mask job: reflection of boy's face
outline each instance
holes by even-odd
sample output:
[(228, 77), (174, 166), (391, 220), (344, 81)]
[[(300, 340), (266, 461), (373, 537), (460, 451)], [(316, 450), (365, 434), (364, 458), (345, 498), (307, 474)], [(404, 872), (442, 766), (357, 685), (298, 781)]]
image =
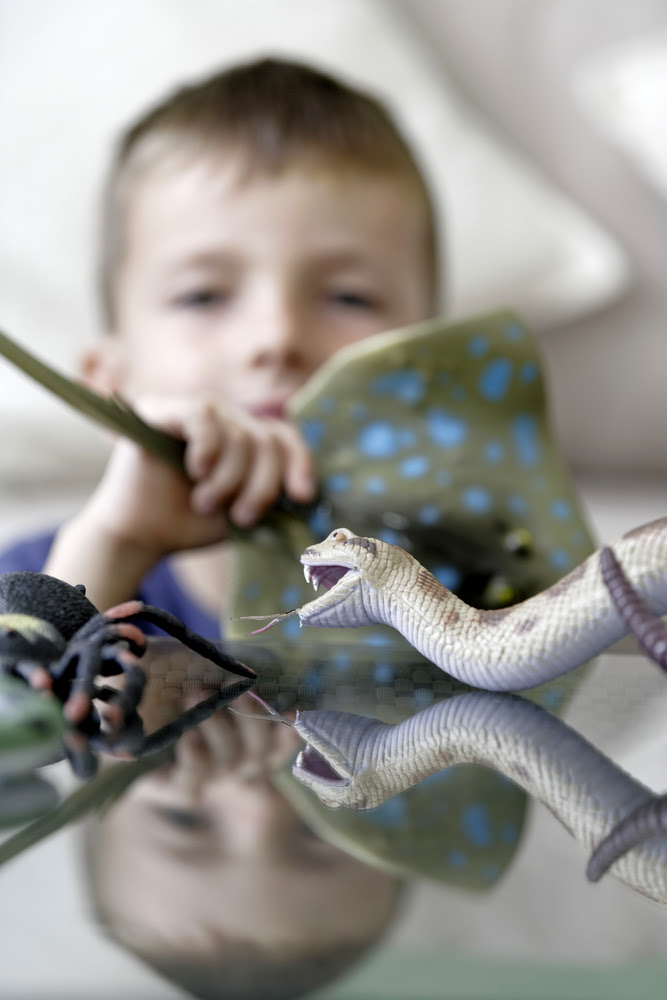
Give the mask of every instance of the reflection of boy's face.
[[(293, 729), (220, 711), (197, 729), (185, 734), (175, 746), (175, 762), (137, 781), (98, 827), (98, 890), (106, 912), (118, 929), (150, 940), (205, 954), (216, 943), (249, 940), (272, 949), (322, 947), (337, 941), (363, 940), (384, 925), (396, 902), (396, 880), (355, 860), (314, 836), (271, 783), (268, 772), (292, 756), (299, 742)], [(240, 709), (256, 713), (257, 706), (244, 696), (235, 703)]]
[(243, 164), (234, 158), (212, 156), (205, 160), (184, 160), (148, 171), (138, 182), (130, 199), (126, 224), (126, 244), (117, 282), (118, 331), (125, 353), (120, 385), (131, 398), (141, 394), (187, 393), (206, 389), (254, 412), (281, 417), (285, 402), (333, 352), (372, 334), (426, 318), (431, 310), (425, 249), (425, 221), (416, 196), (402, 182), (390, 176), (304, 166), (291, 168), (274, 177), (258, 173), (243, 177)]

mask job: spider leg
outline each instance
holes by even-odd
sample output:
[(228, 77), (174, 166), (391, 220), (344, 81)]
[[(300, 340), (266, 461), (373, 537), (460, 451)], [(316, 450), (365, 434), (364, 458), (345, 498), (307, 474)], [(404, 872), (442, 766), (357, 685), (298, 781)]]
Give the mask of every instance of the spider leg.
[[(256, 679), (256, 672), (220, 649), (216, 645), (185, 625), (180, 619), (163, 609), (137, 601), (133, 601), (109, 610), (105, 614), (115, 621), (123, 620), (127, 621), (139, 618), (155, 624), (168, 634), (179, 640), (186, 646), (227, 671), (248, 678)], [(115, 616), (120, 611), (119, 618)]]
[(176, 718), (145, 738), (142, 744), (135, 748), (134, 754), (137, 758), (144, 757), (157, 752), (174, 743), (185, 733), (211, 717), (214, 713), (228, 704), (249, 689), (252, 685), (252, 679), (246, 678), (229, 684), (208, 698), (203, 700), (184, 712)]
[(49, 671), (41, 662), (33, 660), (21, 660), (16, 663), (11, 672), (23, 680), (27, 682), (29, 686), (37, 690), (51, 690), (52, 686), (52, 680)]

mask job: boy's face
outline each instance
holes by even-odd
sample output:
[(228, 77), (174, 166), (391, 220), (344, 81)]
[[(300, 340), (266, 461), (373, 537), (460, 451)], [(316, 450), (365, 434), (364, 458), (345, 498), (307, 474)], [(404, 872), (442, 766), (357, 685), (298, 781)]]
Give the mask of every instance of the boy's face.
[(220, 393), (230, 401), (261, 415), (282, 416), (287, 399), (338, 349), (373, 334), (427, 318), (431, 312), (423, 212), (416, 197), (401, 180), (357, 171), (303, 166), (272, 177), (258, 172), (244, 178), (242, 162), (222, 156), (184, 161), (148, 171), (135, 187), (127, 212), (126, 243), (117, 281), (118, 336), (104, 341), (119, 363), (114, 386), (132, 399), (148, 394), (180, 394), (205, 390)]

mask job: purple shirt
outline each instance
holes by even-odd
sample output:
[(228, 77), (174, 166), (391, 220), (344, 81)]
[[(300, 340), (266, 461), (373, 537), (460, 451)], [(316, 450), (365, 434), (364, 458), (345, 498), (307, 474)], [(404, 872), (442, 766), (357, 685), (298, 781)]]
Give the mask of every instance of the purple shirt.
[[(219, 622), (193, 600), (183, 589), (177, 580), (167, 560), (161, 561), (146, 575), (136, 596), (140, 600), (168, 611), (180, 619), (193, 630), (210, 639), (220, 639), (221, 635)], [(55, 530), (25, 537), (0, 552), (0, 573), (22, 570), (41, 572), (43, 568), (55, 536)], [(157, 626), (142, 622), (142, 629), (146, 634), (165, 635)]]

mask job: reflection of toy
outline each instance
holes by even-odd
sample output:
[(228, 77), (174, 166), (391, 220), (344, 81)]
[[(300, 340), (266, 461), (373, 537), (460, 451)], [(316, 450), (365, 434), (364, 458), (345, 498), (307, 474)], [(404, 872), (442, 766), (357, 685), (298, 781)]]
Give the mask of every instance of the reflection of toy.
[[(604, 579), (617, 610), (648, 656), (663, 668), (667, 670), (667, 626), (648, 606), (634, 589), (611, 550), (607, 549), (601, 554), (601, 563)], [(667, 795), (653, 797), (625, 816), (603, 839), (592, 854), (587, 869), (587, 876), (592, 881), (598, 881), (608, 869), (629, 851), (650, 838), (667, 833)]]
[[(308, 711), (297, 714), (295, 728), (307, 744), (293, 767), (294, 776), (328, 805), (370, 809), (437, 772), (457, 764), (473, 762), (499, 771), (547, 806), (572, 835), (587, 851), (624, 813), (647, 801), (650, 791), (628, 775), (569, 726), (527, 699), (504, 693), (474, 691), (458, 695), (437, 704), (396, 725), (387, 725), (373, 719), (336, 711)], [(667, 902), (667, 837), (663, 835), (638, 846), (615, 866), (614, 875), (637, 891), (659, 902)], [(481, 804), (474, 821), (480, 838), (494, 835), (490, 820)], [(471, 844), (467, 854), (474, 855), (475, 846)], [(446, 800), (446, 782), (440, 790)]]
[[(104, 724), (116, 735), (137, 719), (136, 712), (145, 684), (145, 674), (136, 661), (145, 651), (146, 637), (133, 622), (138, 619), (149, 621), (222, 668), (254, 682), (256, 673), (192, 630), (170, 613), (139, 601), (129, 601), (101, 614), (88, 599), (82, 586), (74, 587), (45, 573), (13, 572), (0, 575), (0, 672), (20, 677), (35, 689), (51, 692), (63, 706), (63, 716), (87, 739), (101, 735), (102, 723), (92, 699), (106, 702)], [(125, 674), (125, 685), (121, 691), (97, 685), (97, 677)], [(71, 749), (76, 749), (76, 741), (70, 741)]]
[[(575, 669), (620, 639), (628, 631), (601, 578), (598, 552), (545, 591), (509, 608), (486, 610), (472, 608), (459, 599), (403, 549), (379, 540), (357, 536), (347, 529), (336, 529), (322, 542), (306, 549), (301, 558), (307, 580), (327, 592), (288, 614), (298, 614), (301, 624), (341, 628), (380, 623), (391, 625), (431, 661), (462, 682), (490, 690), (517, 690), (534, 687)], [(631, 572), (635, 588), (663, 611), (667, 611), (667, 517), (629, 532), (613, 546)], [(265, 629), (287, 616), (279, 614)]]

